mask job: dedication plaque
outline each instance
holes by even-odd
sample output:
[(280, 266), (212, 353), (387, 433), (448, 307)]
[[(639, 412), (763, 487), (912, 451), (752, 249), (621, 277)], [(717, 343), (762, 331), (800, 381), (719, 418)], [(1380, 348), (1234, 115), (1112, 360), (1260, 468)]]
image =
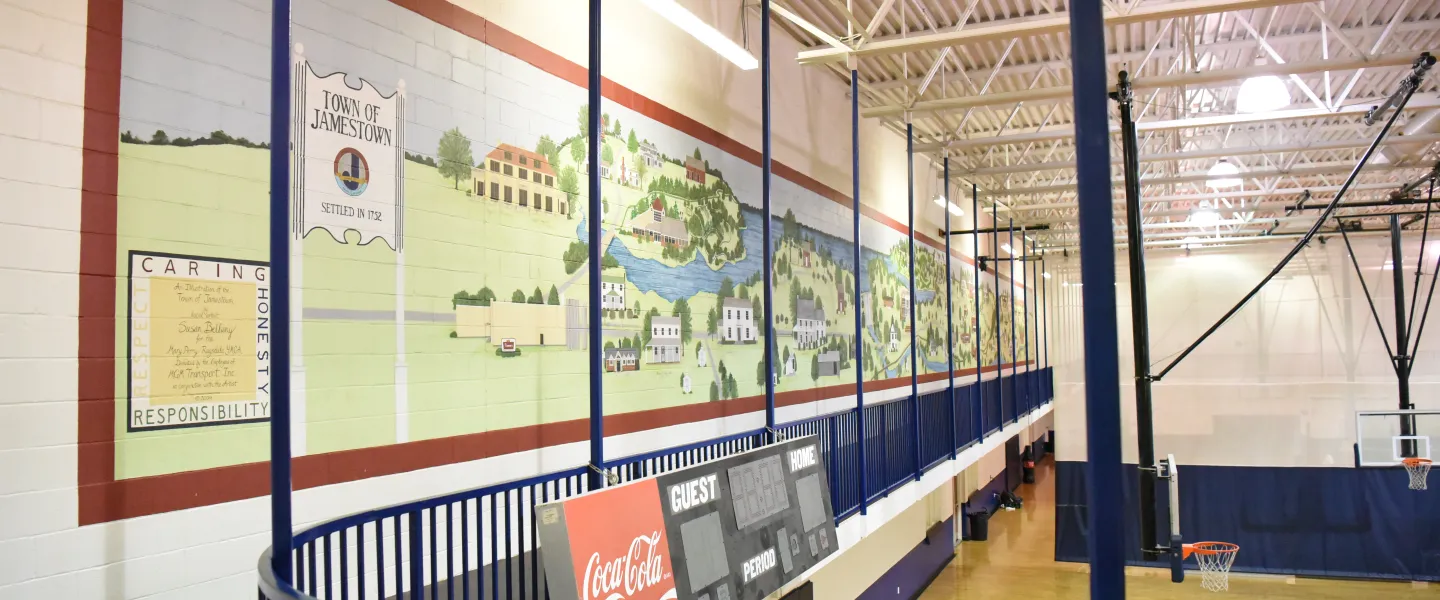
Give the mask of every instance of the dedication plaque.
[(654, 598), (688, 600), (760, 600), (792, 581), (838, 549), (823, 457), (815, 436), (777, 444), (680, 470), (538, 507), (541, 550), (551, 599), (562, 600), (598, 600)]
[(128, 388), (127, 430), (136, 431), (266, 421), (270, 414), (269, 380), (270, 294), (267, 263), (132, 251), (130, 255), (127, 328)]

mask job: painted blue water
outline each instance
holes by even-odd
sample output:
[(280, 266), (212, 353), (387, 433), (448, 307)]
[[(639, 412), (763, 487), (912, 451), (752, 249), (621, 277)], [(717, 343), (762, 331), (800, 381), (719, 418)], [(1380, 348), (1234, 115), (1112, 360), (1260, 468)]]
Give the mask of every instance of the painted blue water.
[[(634, 256), (618, 237), (606, 249), (627, 272), (627, 278), (642, 292), (653, 291), (668, 301), (691, 297), (701, 292), (715, 292), (719, 290), (722, 280), (728, 276), (737, 285), (753, 276), (761, 270), (761, 254), (758, 250), (763, 242), (763, 230), (758, 225), (764, 217), (759, 210), (743, 205), (742, 209), (747, 225), (741, 232), (746, 257), (741, 261), (727, 264), (719, 269), (712, 269), (699, 251), (695, 260), (681, 266), (670, 266), (660, 261)], [(804, 227), (807, 237), (814, 238), (817, 249), (826, 248), (835, 262), (844, 270), (853, 272), (851, 260), (853, 245), (842, 239)], [(778, 235), (783, 229), (781, 218), (772, 218), (772, 249), (779, 249)], [(576, 228), (576, 238), (583, 241), (588, 240), (587, 221), (583, 216)], [(863, 248), (867, 258), (883, 256), (868, 248)], [(862, 277), (862, 286), (867, 285)]]

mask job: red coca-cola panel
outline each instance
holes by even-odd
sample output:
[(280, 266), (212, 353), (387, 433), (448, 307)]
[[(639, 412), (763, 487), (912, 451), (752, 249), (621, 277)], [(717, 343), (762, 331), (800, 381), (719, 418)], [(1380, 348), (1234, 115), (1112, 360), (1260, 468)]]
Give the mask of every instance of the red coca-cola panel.
[(583, 600), (672, 600), (677, 597), (657, 482), (651, 479), (572, 499), (564, 504), (564, 517), (568, 527), (569, 553), (577, 580), (577, 597)]

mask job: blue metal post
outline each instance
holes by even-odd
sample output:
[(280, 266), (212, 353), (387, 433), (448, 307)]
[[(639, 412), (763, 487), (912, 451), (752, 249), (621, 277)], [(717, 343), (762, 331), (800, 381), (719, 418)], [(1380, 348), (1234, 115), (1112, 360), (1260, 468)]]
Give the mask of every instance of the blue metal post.
[(851, 93), (853, 226), (855, 282), (854, 288), (856, 305), (855, 316), (855, 349), (858, 463), (861, 495), (860, 514), (867, 515), (869, 500), (866, 472), (867, 468), (865, 440), (866, 436), (864, 403), (863, 336), (863, 307), (860, 303), (861, 297), (861, 278), (863, 273), (861, 243), (861, 198), (859, 144), (859, 92), (857, 64), (852, 56), (851, 61)]
[(292, 92), (290, 0), (272, 0), (271, 92), (270, 107), (270, 212), (269, 235), (271, 312), (270, 419), (272, 542), (272, 564), (276, 577), (283, 582), (292, 582), (292, 551), (290, 369), (291, 336), (290, 331), (290, 245), (295, 232), (290, 224), (291, 149), (291, 96)]
[(1011, 289), (1009, 311), (1011, 315), (1011, 371), (1012, 375), (1008, 384), (1013, 407), (1018, 411), (1018, 384), (1016, 378), (1018, 374), (1017, 339), (1017, 325), (1014, 312), (1016, 306), (1015, 269), (1017, 254), (1014, 239), (1014, 226), (1013, 218), (1008, 220), (1008, 237), (1007, 242), (1011, 247), (1009, 259), (1006, 261), (1008, 265), (1009, 285)]
[(590, 404), (589, 408), (590, 430), (590, 453), (589, 490), (600, 489), (606, 483), (602, 471), (605, 463), (604, 444), (603, 374), (605, 365), (603, 351), (601, 279), (603, 249), (603, 212), (600, 165), (602, 130), (602, 78), (601, 57), (602, 9), (601, 0), (589, 0), (588, 141), (588, 204), (587, 217), (589, 248), (589, 312)]
[(916, 318), (918, 299), (918, 290), (915, 277), (915, 232), (914, 227), (915, 215), (913, 125), (907, 117), (907, 170), (908, 192), (909, 294), (910, 349), (911, 367), (911, 402), (914, 430), (913, 441), (915, 461), (914, 477), (918, 482), (923, 471), (923, 463), (920, 430), (920, 404), (918, 392), (918, 351), (917, 344), (919, 323)]
[(1116, 599), (1125, 597), (1124, 564), (1124, 531), (1117, 525), (1125, 521), (1121, 461), (1120, 398), (1115, 285), (1114, 230), (1109, 143), (1108, 94), (1105, 27), (1100, 0), (1072, 0), (1070, 7), (1070, 30), (1076, 154), (1083, 312), (1087, 441), (1088, 547), (1091, 569), (1091, 598)]
[(950, 456), (953, 461), (957, 455), (956, 448), (959, 444), (959, 437), (954, 389), (955, 363), (953, 337), (954, 330), (953, 315), (953, 299), (951, 243), (951, 230), (949, 190), (949, 161), (947, 152), (943, 159), (942, 188), (942, 197), (946, 203), (944, 207), (945, 243), (946, 312), (947, 320), (946, 340), (947, 344), (947, 399), (951, 407), (951, 426), (952, 434), (950, 448)]
[(979, 318), (981, 314), (981, 289), (980, 264), (981, 249), (979, 235), (978, 185), (972, 182), (972, 230), (974, 270), (974, 303), (973, 334), (976, 371), (976, 380), (972, 397), (972, 420), (977, 432), (976, 441), (982, 440), (985, 430), (983, 420), (983, 354), (981, 346), (982, 339)]
[[(1032, 399), (1033, 377), (1031, 377), (1032, 366), (1030, 361), (1031, 341), (1031, 329), (1029, 321), (1029, 307), (1031, 301), (1029, 283), (1031, 272), (1027, 261), (1023, 260), (1020, 264), (1021, 272), (1021, 285), (1020, 290), (1026, 295), (1022, 302), (1022, 322), (1027, 344), (1024, 358), (1026, 365), (1025, 373), (1027, 377), (1024, 382), (1026, 393), (1027, 408)], [(1021, 259), (1028, 259), (1029, 255), (1026, 246), (1025, 230), (1022, 225), (1021, 232)]]
[(771, 185), (772, 173), (771, 137), (772, 123), (771, 98), (770, 15), (770, 0), (761, 0), (762, 133), (762, 195), (764, 217), (763, 226), (764, 243), (762, 256), (764, 285), (763, 292), (763, 302), (765, 333), (766, 403), (765, 407), (767, 437), (768, 441), (775, 441), (775, 380), (776, 374), (774, 362), (775, 351), (778, 341), (774, 331), (773, 294), (773, 270)]

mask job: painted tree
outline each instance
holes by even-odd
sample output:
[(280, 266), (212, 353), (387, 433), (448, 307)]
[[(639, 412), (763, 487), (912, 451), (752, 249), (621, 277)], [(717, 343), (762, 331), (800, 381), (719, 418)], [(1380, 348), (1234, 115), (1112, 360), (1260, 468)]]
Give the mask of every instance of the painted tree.
[(444, 177), (452, 179), (457, 190), (460, 181), (470, 180), (473, 161), (470, 141), (462, 134), (458, 128), (453, 128), (442, 133), (437, 152), (439, 159), (439, 173)]
[(813, 381), (818, 381), (819, 375), (819, 366), (818, 353), (812, 355), (811, 368), (810, 374)]
[(652, 338), (652, 326), (653, 318), (660, 315), (659, 309), (652, 307), (644, 316), (642, 328), (640, 335), (644, 343), (640, 347), (648, 345)]
[(713, 402), (719, 401), (719, 390), (718, 385), (713, 380), (710, 385), (710, 401)]
[(528, 304), (544, 304), (545, 302), (541, 289), (537, 286), (532, 293), (528, 299)]
[(733, 297), (735, 293), (734, 284), (733, 280), (727, 276), (722, 279), (722, 281), (717, 296), (722, 301), (727, 298)]
[(517, 289), (512, 295), (512, 303), (525, 303), (526, 297), (522, 290)]
[[(557, 144), (547, 135), (541, 135), (536, 145), (535, 149), (536, 153), (549, 157), (556, 152)], [(553, 158), (550, 162), (554, 162)]]
[(601, 157), (603, 162), (614, 162), (614, 155), (613, 151), (609, 145), (602, 145)]
[(587, 155), (588, 137), (581, 135), (570, 142), (570, 154), (573, 161), (578, 164), (585, 161)]
[(547, 297), (547, 304), (552, 305), (559, 305), (560, 301), (557, 287), (552, 284), (552, 286)]
[(718, 315), (716, 308), (711, 308), (708, 313), (707, 322), (707, 332), (712, 336), (717, 333)]
[(681, 337), (683, 343), (688, 343), (692, 338), (692, 324), (690, 307), (688, 305), (688, 300), (684, 298), (680, 298), (676, 300), (672, 310), (672, 316), (680, 318)]
[(559, 189), (567, 194), (567, 201), (573, 206), (575, 200), (578, 195), (579, 189), (578, 175), (575, 169), (570, 166), (566, 166), (561, 172), (559, 176), (558, 185)]
[(640, 147), (639, 141), (633, 128), (629, 132), (627, 143), (627, 148), (629, 152), (633, 154), (638, 152)]
[(582, 140), (586, 138), (590, 134), (589, 125), (589, 108), (588, 104), (580, 106), (577, 120), (578, 122), (579, 139)]
[(693, 157), (698, 160), (702, 159), (700, 148), (696, 147), (693, 153)]

